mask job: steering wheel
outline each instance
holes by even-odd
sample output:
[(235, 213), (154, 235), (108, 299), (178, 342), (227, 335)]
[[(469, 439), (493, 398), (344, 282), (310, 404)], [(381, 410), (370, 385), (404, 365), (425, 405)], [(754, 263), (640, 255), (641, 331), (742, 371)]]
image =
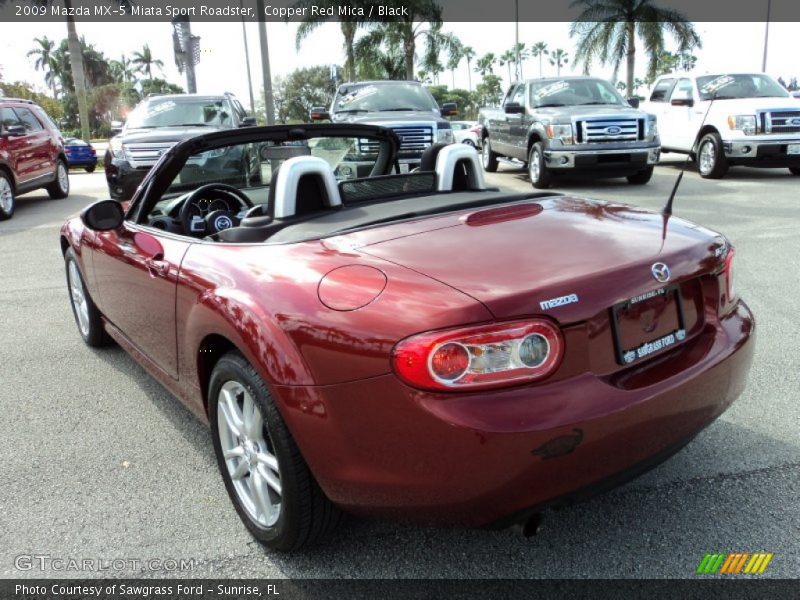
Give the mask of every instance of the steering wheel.
[(239, 220), (236, 213), (226, 210), (214, 210), (204, 217), (205, 224), (202, 232), (192, 228), (196, 215), (191, 215), (191, 209), (198, 199), (211, 195), (217, 199), (234, 199), (244, 210), (253, 207), (253, 203), (243, 192), (233, 186), (221, 183), (210, 183), (202, 186), (190, 193), (183, 202), (179, 215), (180, 222), (186, 235), (210, 235), (238, 225)]

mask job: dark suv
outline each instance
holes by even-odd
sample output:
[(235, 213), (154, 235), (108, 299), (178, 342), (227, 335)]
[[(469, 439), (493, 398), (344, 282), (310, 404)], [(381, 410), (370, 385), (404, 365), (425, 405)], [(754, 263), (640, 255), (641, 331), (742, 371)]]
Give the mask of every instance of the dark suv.
[(69, 179), (67, 162), (60, 134), (56, 126), (42, 108), (29, 100), (0, 97), (0, 221), (13, 217), (16, 204), (16, 195), (41, 188), (45, 188), (52, 199), (66, 198), (69, 193)]
[[(230, 93), (219, 95), (199, 95), (195, 94), (155, 95), (148, 96), (130, 113), (120, 134), (111, 139), (104, 157), (104, 168), (111, 197), (118, 200), (129, 199), (150, 169), (169, 148), (185, 139), (216, 130), (252, 126), (256, 124), (255, 118), (248, 115), (240, 102)], [(226, 157), (228, 164), (232, 157)]]

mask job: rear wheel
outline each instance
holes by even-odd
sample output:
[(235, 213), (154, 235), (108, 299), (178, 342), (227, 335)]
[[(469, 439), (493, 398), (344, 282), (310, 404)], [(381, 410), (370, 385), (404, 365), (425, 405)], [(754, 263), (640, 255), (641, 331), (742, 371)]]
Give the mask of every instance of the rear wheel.
[(111, 341), (104, 329), (100, 313), (87, 291), (78, 266), (73, 250), (69, 248), (64, 255), (67, 283), (70, 296), (70, 301), (74, 317), (80, 334), (86, 344), (93, 347), (108, 345)]
[(52, 200), (53, 199), (61, 199), (66, 198), (69, 194), (70, 189), (68, 169), (67, 165), (63, 160), (59, 159), (56, 165), (56, 176), (54, 182), (45, 188)]
[(654, 168), (652, 166), (645, 169), (627, 177), (628, 182), (635, 185), (643, 185), (647, 183), (651, 180), (653, 174)]
[(87, 173), (92, 173), (95, 171), (96, 167), (94, 166), (88, 166), (84, 168)]
[(253, 536), (268, 547), (285, 551), (298, 549), (314, 542), (334, 529), (341, 519), (341, 512), (325, 496), (310, 471), (276, 407), (267, 387), (254, 368), (238, 352), (231, 352), (220, 358), (212, 373), (209, 386), (209, 415), (215, 452), (226, 489), (238, 514)]
[(791, 173), (791, 174), (796, 176), (800, 176), (800, 168), (796, 167), (790, 167), (789, 170)]
[(716, 179), (721, 178), (727, 173), (729, 166), (722, 147), (721, 139), (718, 133), (713, 132), (704, 136), (701, 140), (698, 148), (697, 157), (698, 170), (702, 178)]
[(498, 167), (498, 156), (491, 148), (491, 144), (488, 136), (483, 138), (482, 151), (482, 162), (484, 170), (488, 172), (496, 172)]
[(0, 171), (0, 220), (5, 220), (10, 219), (13, 215), (15, 210), (16, 202), (13, 186), (9, 178), (4, 172)]
[(528, 171), (530, 180), (533, 186), (538, 189), (546, 189), (550, 187), (552, 180), (552, 176), (545, 164), (543, 152), (543, 147), (540, 141), (533, 144), (530, 150), (528, 162)]

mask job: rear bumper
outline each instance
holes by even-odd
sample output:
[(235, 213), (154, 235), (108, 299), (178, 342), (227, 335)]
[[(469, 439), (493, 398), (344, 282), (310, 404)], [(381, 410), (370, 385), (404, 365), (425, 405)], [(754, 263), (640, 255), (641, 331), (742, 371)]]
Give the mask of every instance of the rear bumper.
[(800, 154), (788, 154), (789, 145), (800, 147), (800, 139), (745, 139), (723, 141), (723, 148), (726, 156), (731, 163), (735, 164), (759, 167), (800, 167)]
[(576, 172), (587, 171), (635, 173), (655, 164), (659, 161), (660, 150), (658, 146), (646, 148), (603, 150), (592, 149), (580, 150), (545, 150), (544, 155), (547, 168), (555, 171)]
[(409, 388), (391, 374), (332, 387), (275, 387), (284, 416), (315, 476), (331, 500), (349, 510), (360, 513), (442, 525), (481, 526), (511, 519), (583, 490), (618, 481), (623, 474), (657, 462), (716, 419), (743, 390), (753, 353), (754, 322), (747, 306), (740, 302), (729, 315), (714, 323), (707, 323), (702, 334), (677, 350), (681, 370), (669, 375), (660, 366), (652, 369), (659, 376), (630, 378), (627, 383), (587, 372), (558, 382), (499, 391), (452, 395), (425, 392)]

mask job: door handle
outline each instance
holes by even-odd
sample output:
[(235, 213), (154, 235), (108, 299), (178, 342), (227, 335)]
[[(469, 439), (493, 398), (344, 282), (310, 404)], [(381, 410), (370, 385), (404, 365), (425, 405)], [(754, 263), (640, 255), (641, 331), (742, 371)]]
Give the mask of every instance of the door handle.
[(166, 277), (169, 272), (169, 263), (163, 260), (159, 260), (158, 258), (147, 258), (145, 263), (151, 275), (156, 276)]

